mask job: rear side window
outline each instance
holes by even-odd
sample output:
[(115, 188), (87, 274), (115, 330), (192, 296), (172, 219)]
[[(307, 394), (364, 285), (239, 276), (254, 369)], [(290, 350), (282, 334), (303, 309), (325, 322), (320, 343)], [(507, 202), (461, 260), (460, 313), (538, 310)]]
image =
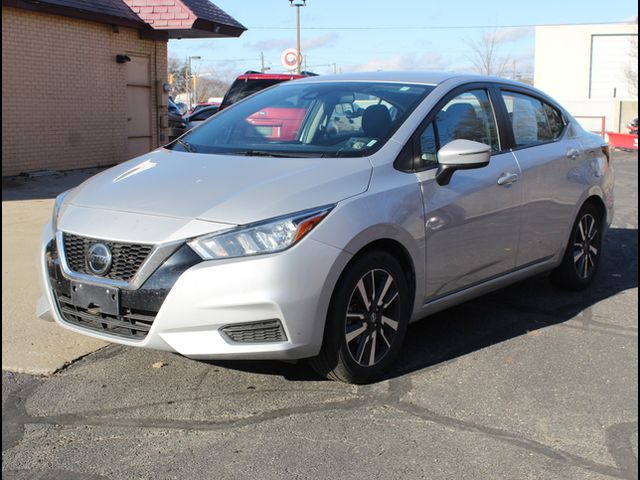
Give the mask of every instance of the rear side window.
[(552, 136), (554, 140), (561, 136), (565, 126), (565, 123), (561, 114), (557, 109), (548, 104), (543, 102), (543, 105)]
[(501, 92), (508, 113), (512, 128), (516, 147), (530, 146), (555, 140), (561, 135), (564, 128), (564, 122), (560, 113), (552, 106), (536, 98), (523, 94), (512, 92)]

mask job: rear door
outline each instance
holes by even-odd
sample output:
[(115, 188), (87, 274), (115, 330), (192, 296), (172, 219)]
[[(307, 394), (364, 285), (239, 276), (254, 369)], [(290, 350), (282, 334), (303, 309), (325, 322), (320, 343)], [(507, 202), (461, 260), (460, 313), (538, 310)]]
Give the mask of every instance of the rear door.
[[(415, 149), (419, 151), (420, 157), (416, 175), (421, 185), (425, 212), (427, 282), (425, 296), (427, 301), (458, 291), (498, 276), (515, 268), (519, 232), (522, 185), (519, 181), (520, 169), (512, 153), (503, 149), (504, 139), (499, 136), (496, 113), (487, 88), (483, 85), (456, 90), (429, 115), (417, 133)], [(456, 139), (467, 139), (490, 145), (492, 149), (490, 164), (484, 168), (456, 171), (448, 185), (441, 186), (434, 180), (438, 166), (437, 151), (449, 142)]]
[(560, 110), (548, 100), (539, 97), (527, 90), (504, 87), (498, 92), (507, 114), (510, 140), (515, 155), (522, 170), (523, 197), (522, 218), (522, 232), (516, 264), (520, 267), (548, 259), (564, 248), (576, 204), (584, 188), (584, 176), (581, 172), (583, 154), (580, 144), (565, 120)]

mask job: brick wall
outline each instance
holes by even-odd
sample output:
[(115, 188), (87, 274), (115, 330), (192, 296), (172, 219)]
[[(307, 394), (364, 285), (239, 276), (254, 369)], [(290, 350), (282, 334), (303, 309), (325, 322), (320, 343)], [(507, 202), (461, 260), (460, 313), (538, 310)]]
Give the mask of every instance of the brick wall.
[(137, 30), (123, 27), (116, 34), (110, 25), (27, 11), (2, 6), (2, 176), (38, 170), (62, 170), (114, 164), (127, 160), (127, 105), (126, 64), (119, 64), (114, 60), (117, 54), (149, 55), (151, 64), (152, 96), (152, 145), (157, 146), (160, 133), (155, 89), (157, 80), (166, 81), (167, 72), (167, 45), (165, 41), (141, 40)]

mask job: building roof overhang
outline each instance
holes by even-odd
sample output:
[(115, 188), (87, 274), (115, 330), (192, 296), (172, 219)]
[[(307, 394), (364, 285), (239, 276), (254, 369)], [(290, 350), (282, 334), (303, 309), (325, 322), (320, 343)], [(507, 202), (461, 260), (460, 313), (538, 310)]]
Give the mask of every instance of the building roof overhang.
[(2, 0), (2, 5), (28, 10), (138, 29), (142, 38), (157, 40), (197, 38), (218, 38), (239, 37), (246, 29), (245, 27), (208, 0), (165, 0), (163, 5), (154, 5), (159, 2), (140, 0)]

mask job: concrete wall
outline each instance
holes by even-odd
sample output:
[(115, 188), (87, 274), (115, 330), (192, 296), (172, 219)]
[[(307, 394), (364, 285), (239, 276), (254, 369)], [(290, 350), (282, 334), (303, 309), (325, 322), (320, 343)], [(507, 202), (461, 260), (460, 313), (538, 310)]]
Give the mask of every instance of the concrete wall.
[[(629, 50), (623, 51), (619, 47), (630, 42), (633, 35), (637, 38), (638, 28), (637, 24), (612, 24), (606, 25), (550, 26), (536, 27), (534, 85), (556, 99), (575, 116), (606, 116), (606, 131), (625, 132), (625, 124), (637, 114), (637, 93), (634, 97), (624, 72), (630, 61)], [(600, 119), (578, 119), (588, 130), (600, 130)], [(602, 52), (609, 42), (601, 42), (595, 52), (593, 47), (599, 39), (621, 39), (610, 43), (615, 50)], [(603, 78), (609, 78), (607, 89), (596, 88), (595, 82), (602, 82)], [(636, 113), (631, 115), (634, 104)]]
[(148, 55), (151, 63), (152, 97), (152, 146), (158, 146), (160, 135), (159, 110), (156, 106), (156, 81), (167, 81), (167, 41), (141, 40), (137, 30), (123, 27), (116, 34), (110, 25), (17, 9), (2, 6), (2, 176), (38, 170), (62, 170), (114, 164), (127, 160), (127, 105), (126, 64), (117, 64), (114, 58), (118, 54)]
[[(585, 100), (590, 98), (591, 57), (592, 35), (638, 35), (638, 24), (614, 24), (609, 25), (548, 26), (536, 27), (534, 85), (558, 100)], [(620, 91), (622, 95), (627, 89), (622, 75), (625, 65), (621, 64), (619, 68), (606, 65), (594, 65), (593, 68), (609, 68), (620, 69), (621, 75), (616, 80), (620, 82)], [(617, 100), (630, 99), (619, 96)]]

